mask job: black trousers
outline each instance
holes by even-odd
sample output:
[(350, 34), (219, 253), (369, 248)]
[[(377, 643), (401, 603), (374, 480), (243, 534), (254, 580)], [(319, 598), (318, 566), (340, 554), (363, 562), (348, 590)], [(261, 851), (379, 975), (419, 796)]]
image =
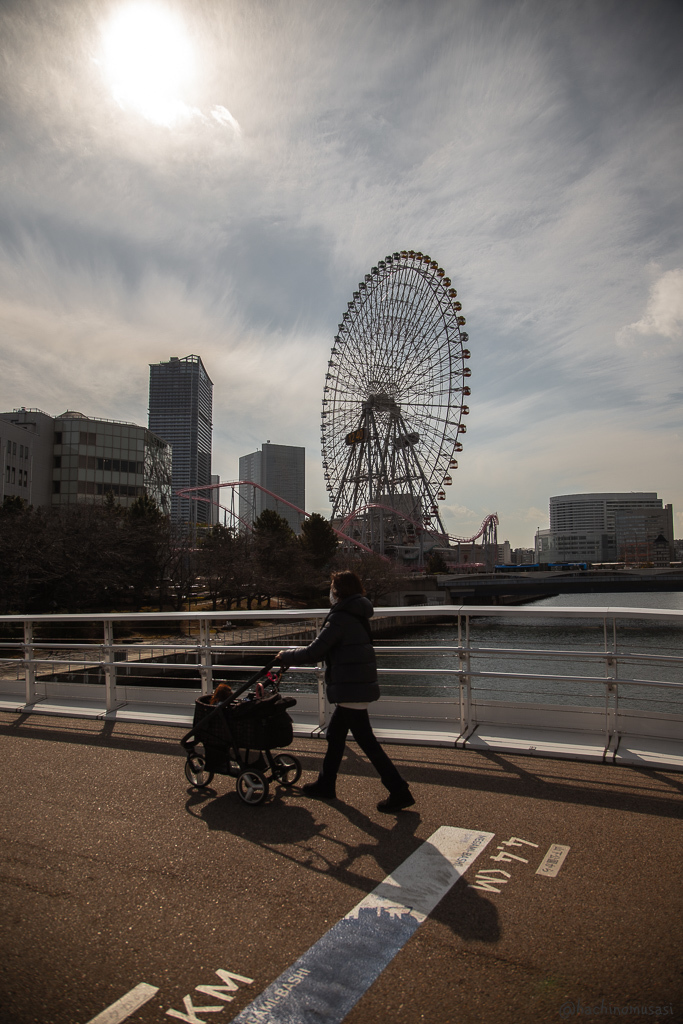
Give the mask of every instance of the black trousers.
[(328, 725), (326, 736), (328, 745), (320, 776), (320, 783), (334, 787), (343, 756), (347, 737), (349, 730), (378, 773), (384, 786), (392, 793), (404, 793), (409, 786), (401, 776), (391, 760), (381, 746), (372, 729), (367, 709), (351, 709), (337, 705)]

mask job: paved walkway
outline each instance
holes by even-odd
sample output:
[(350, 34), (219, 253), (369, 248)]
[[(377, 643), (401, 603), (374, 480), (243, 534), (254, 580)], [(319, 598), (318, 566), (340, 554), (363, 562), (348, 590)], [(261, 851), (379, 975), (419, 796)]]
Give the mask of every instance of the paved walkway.
[[(2, 946), (0, 1020), (5, 1024), (103, 1024), (184, 1021), (226, 1024), (233, 1020), (301, 1023), (301, 1016), (286, 1016), (297, 989), (305, 994), (314, 982), (318, 1024), (333, 1024), (344, 992), (352, 987), (364, 993), (344, 1018), (346, 1024), (510, 1024), (635, 1015), (635, 1007), (653, 1007), (647, 1018), (683, 1022), (683, 885), (683, 779), (680, 774), (430, 748), (391, 747), (391, 752), (418, 797), (415, 809), (392, 818), (376, 812), (381, 786), (355, 748), (349, 748), (336, 804), (310, 801), (298, 790), (273, 789), (267, 805), (253, 808), (240, 804), (231, 779), (218, 777), (207, 792), (192, 791), (185, 782), (179, 729), (37, 717), (0, 716), (4, 772), (0, 826), (0, 942)], [(387, 964), (374, 972), (346, 957), (338, 923), (390, 874), (424, 861), (426, 842), (442, 828), (474, 849), (462, 880), (455, 882), (450, 864), (413, 871), (412, 888), (440, 886), (439, 900), (421, 925), (397, 939), (394, 958), (385, 938), (364, 933), (369, 969), (382, 954)], [(309, 779), (319, 763), (324, 744), (309, 739), (293, 745)], [(555, 876), (537, 873), (551, 847), (570, 847)], [(283, 972), (288, 982), (269, 992), (269, 1009), (259, 1010), (258, 998)], [(130, 992), (127, 1009), (104, 1011)], [(403, 918), (374, 911), (372, 920)]]

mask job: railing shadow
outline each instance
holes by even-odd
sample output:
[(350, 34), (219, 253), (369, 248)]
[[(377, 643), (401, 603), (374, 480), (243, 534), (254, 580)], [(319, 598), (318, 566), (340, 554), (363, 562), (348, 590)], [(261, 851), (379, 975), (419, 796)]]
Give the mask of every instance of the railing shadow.
[[(486, 751), (458, 751), (447, 748), (406, 747), (391, 745), (391, 756), (409, 783), (507, 796), (632, 812), (644, 815), (678, 819), (683, 817), (683, 802), (679, 799), (683, 788), (683, 779), (675, 770), (668, 773), (660, 769), (596, 764), (518, 754), (508, 755)], [(132, 723), (98, 722), (81, 719), (64, 719), (58, 725), (54, 718), (37, 722), (34, 715), (20, 714), (7, 724), (1, 721), (11, 713), (0, 713), (0, 735), (18, 735), (44, 741), (107, 747), (135, 752), (155, 753), (177, 757), (179, 761), (185, 756), (179, 742), (183, 729), (169, 735), (169, 728), (161, 725), (156, 736), (136, 734), (138, 730), (149, 733), (153, 726)], [(301, 741), (296, 741), (290, 749), (297, 754), (305, 771), (319, 771), (324, 745), (318, 740)], [(372, 768), (350, 744), (347, 749), (342, 772), (353, 777), (377, 779)], [(670, 792), (653, 791), (652, 782), (666, 786)]]

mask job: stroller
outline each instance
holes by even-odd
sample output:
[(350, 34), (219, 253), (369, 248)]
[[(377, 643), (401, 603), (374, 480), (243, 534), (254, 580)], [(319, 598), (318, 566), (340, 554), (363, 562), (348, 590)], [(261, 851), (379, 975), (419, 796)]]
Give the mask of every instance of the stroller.
[[(262, 803), (268, 795), (270, 779), (286, 787), (294, 786), (301, 774), (301, 764), (295, 756), (287, 754), (271, 754), (272, 749), (291, 745), (293, 738), (292, 720), (286, 710), (297, 702), (294, 698), (281, 696), (278, 690), (283, 670), (270, 671), (276, 663), (274, 658), (242, 685), (226, 701), (210, 705), (211, 695), (204, 695), (196, 700), (192, 729), (180, 741), (187, 754), (184, 773), (191, 785), (200, 788), (208, 786), (216, 773), (235, 777), (237, 794), (244, 803), (254, 806)], [(266, 686), (257, 681), (267, 673)], [(255, 690), (241, 697), (255, 683)], [(197, 745), (203, 746), (203, 753), (197, 751)]]

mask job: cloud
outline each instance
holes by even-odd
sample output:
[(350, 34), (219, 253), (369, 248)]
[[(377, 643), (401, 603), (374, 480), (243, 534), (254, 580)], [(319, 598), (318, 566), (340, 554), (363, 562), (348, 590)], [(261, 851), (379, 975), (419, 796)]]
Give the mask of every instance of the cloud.
[(665, 273), (651, 286), (649, 298), (644, 317), (622, 329), (622, 336), (627, 339), (633, 333), (650, 336), (654, 335), (674, 341), (683, 340), (683, 269), (674, 269)]

